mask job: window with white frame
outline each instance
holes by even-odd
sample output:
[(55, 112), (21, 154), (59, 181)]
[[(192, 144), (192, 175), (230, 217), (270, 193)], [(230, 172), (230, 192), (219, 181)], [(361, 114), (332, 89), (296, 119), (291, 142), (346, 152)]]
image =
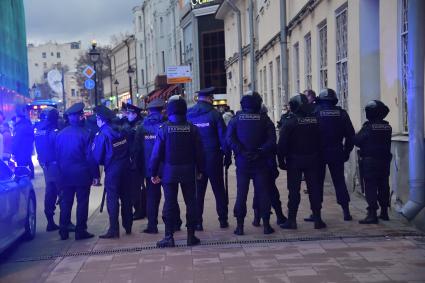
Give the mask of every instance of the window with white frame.
[(328, 79), (327, 58), (327, 27), (326, 22), (320, 26), (319, 29), (319, 56), (320, 54), (319, 61), (319, 73), (320, 77), (319, 84), (319, 88), (322, 89), (326, 88), (328, 84)]
[(299, 93), (300, 91), (300, 74), (299, 55), (299, 44), (298, 42), (293, 46), (294, 62), (294, 72), (295, 92)]
[(270, 106), (269, 104), (271, 112), (272, 111), (275, 105), (274, 94), (274, 86), (273, 75), (274, 71), (273, 66), (273, 62), (271, 61), (269, 62), (270, 84)]
[(408, 72), (408, 0), (401, 0), (401, 16), (400, 25), (401, 23), (400, 32), (400, 37), (401, 49), (400, 47), (401, 55), (400, 53), (401, 59), (401, 101), (402, 109), (401, 107), (402, 119), (402, 128), (404, 132), (408, 131), (407, 115), (408, 111), (407, 106), (407, 90), (408, 84), (407, 86)]
[(305, 37), (305, 84), (306, 89), (312, 89), (312, 73), (311, 54), (311, 33), (308, 33)]
[(348, 109), (348, 70), (347, 66), (348, 58), (347, 46), (348, 48), (347, 39), (347, 8), (346, 7), (336, 15), (336, 62), (337, 94), (340, 104), (344, 109)]
[[(277, 77), (277, 90), (278, 100), (279, 98), (282, 103), (282, 93), (281, 78), (281, 73), (280, 64), (281, 64), (280, 60), (280, 56), (279, 55), (276, 59), (276, 63)], [(282, 105), (284, 104), (280, 104)]]
[(263, 101), (265, 105), (268, 105), (267, 94), (268, 94), (267, 87), (267, 70), (265, 65), (263, 68), (263, 90), (264, 92), (262, 93)]

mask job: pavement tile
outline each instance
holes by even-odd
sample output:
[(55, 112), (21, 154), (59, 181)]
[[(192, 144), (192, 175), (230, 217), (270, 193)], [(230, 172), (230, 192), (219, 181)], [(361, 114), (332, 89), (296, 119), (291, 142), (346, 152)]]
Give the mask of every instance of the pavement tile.
[(75, 277), (76, 277), (76, 273), (55, 273), (57, 274), (53, 274), (48, 277), (45, 282), (48, 283), (72, 283)]

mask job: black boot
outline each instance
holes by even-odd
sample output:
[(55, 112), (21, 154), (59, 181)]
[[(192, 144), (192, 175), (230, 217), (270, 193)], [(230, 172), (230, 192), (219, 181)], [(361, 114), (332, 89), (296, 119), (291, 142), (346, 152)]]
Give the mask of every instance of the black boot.
[(175, 242), (173, 236), (173, 234), (166, 234), (164, 238), (162, 240), (158, 241), (156, 245), (158, 248), (175, 247)]
[(71, 222), (70, 222), (67, 227), (68, 231), (71, 232), (75, 232), (76, 228), (75, 224), (74, 224)]
[(198, 245), (200, 243), (200, 239), (195, 236), (195, 230), (193, 229), (188, 229), (187, 232), (187, 245), (190, 246)]
[(379, 218), (385, 221), (389, 221), (388, 208), (386, 207), (381, 207), (380, 214)]
[(80, 240), (92, 238), (94, 237), (94, 235), (90, 233), (85, 230), (84, 231), (76, 232), (75, 235), (75, 240)]
[(310, 216), (306, 218), (304, 218), (304, 221), (307, 222), (314, 222), (315, 221), (314, 216), (313, 214), (310, 214)]
[(103, 239), (107, 239), (118, 238), (120, 237), (119, 232), (120, 231), (113, 231), (109, 230), (104, 234), (99, 236), (99, 238)]
[[(183, 223), (181, 219), (179, 219), (175, 225), (174, 230), (174, 232), (181, 231), (181, 227), (182, 223)], [(165, 221), (164, 222), (165, 224)]]
[(359, 224), (378, 224), (378, 219), (377, 215), (376, 210), (369, 209), (368, 212), (368, 213), (365, 219), (359, 221)]
[(269, 222), (269, 219), (264, 219), (263, 217), (263, 233), (266, 234), (271, 234), (275, 232), (275, 231), (271, 226)]
[(61, 240), (67, 240), (69, 237), (69, 232), (66, 230), (59, 230), (59, 233)]
[(48, 232), (59, 230), (59, 226), (54, 222), (53, 216), (49, 216), (48, 218), (47, 216), (47, 221), (48, 221), (46, 229), (47, 233)]
[(158, 233), (158, 229), (156, 225), (155, 226), (153, 225), (148, 225), (146, 229), (143, 230), (143, 233), (152, 234), (156, 234)]
[(253, 226), (258, 227), (260, 226), (260, 218), (258, 209), (254, 209), (254, 218), (252, 224)]
[(293, 212), (289, 211), (288, 214), (288, 219), (282, 224), (279, 226), (283, 229), (290, 229), (294, 230), (297, 229), (296, 216), (296, 212)]
[(204, 231), (203, 226), (203, 225), (201, 222), (200, 224), (198, 224), (195, 226), (195, 230), (198, 231)]
[(219, 220), (220, 224), (220, 228), (225, 229), (223, 228), (228, 228), (229, 226), (228, 221), (226, 220)]
[(314, 211), (314, 229), (323, 229), (327, 227), (326, 223), (322, 220), (321, 216), (321, 212), (320, 211), (316, 211), (315, 213)]
[(237, 222), (237, 226), (234, 232), (235, 235), (244, 235), (244, 220), (242, 219), (238, 219)]
[(275, 210), (276, 215), (277, 219), (276, 224), (279, 225), (284, 223), (287, 219), (284, 215), (281, 208), (279, 208)]
[(351, 221), (352, 219), (352, 217), (350, 213), (349, 207), (348, 203), (347, 205), (342, 206), (343, 212), (344, 221)]

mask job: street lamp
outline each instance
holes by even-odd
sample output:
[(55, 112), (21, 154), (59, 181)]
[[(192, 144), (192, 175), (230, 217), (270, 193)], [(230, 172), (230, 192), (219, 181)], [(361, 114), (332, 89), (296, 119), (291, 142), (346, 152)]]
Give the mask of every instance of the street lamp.
[(95, 86), (94, 87), (95, 91), (94, 96), (95, 94), (95, 105), (96, 107), (98, 103), (97, 86), (97, 76), (96, 63), (99, 59), (100, 55), (100, 53), (96, 48), (97, 44), (95, 40), (93, 40), (91, 44), (92, 48), (89, 53), (91, 62), (93, 63), (94, 67), (94, 72), (95, 70), (94, 77)]
[(133, 98), (132, 81), (132, 77), (135, 71), (132, 67), (133, 66), (129, 65), (128, 68), (127, 72), (129, 77), (129, 88), (131, 104), (133, 104)]
[(119, 101), (118, 92), (118, 87), (119, 83), (117, 79), (116, 79), (114, 83), (116, 92), (116, 105), (118, 109), (119, 107), (119, 103), (118, 105)]

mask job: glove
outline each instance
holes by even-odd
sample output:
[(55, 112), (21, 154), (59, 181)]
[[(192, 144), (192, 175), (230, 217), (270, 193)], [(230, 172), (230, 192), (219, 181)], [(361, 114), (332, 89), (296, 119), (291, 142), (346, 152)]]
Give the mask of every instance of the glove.
[(229, 154), (225, 154), (224, 158), (224, 162), (223, 162), (225, 169), (228, 169), (232, 163), (232, 157), (230, 153)]

